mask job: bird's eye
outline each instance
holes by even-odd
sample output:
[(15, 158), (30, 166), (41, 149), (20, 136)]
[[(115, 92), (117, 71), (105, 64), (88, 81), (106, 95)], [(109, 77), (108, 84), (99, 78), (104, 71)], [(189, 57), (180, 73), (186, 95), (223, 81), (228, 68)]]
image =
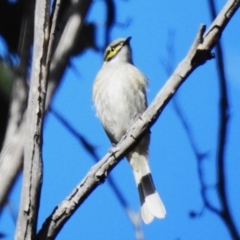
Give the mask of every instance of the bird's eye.
[(115, 47), (111, 47), (111, 51), (114, 51), (115, 49)]

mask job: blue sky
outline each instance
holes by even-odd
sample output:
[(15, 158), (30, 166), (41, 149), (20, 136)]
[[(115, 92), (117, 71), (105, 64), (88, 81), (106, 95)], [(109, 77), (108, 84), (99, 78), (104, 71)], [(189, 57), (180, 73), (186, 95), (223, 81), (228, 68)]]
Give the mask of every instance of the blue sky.
[[(166, 218), (162, 220), (156, 220), (150, 225), (142, 225), (144, 235), (146, 240), (171, 239), (197, 240), (204, 239), (231, 239), (228, 231), (222, 221), (212, 213), (205, 210), (201, 216), (194, 219), (189, 217), (190, 211), (201, 212), (203, 208), (203, 204), (200, 193), (200, 185), (197, 173), (197, 162), (185, 131), (171, 101), (165, 109), (157, 122), (152, 129), (150, 151), (150, 164), (154, 181), (165, 205), (167, 212)], [(209, 25), (211, 21), (207, 1), (186, 1), (143, 1), (130, 0), (117, 2), (116, 24), (111, 32), (111, 39), (132, 36), (133, 62), (149, 79), (148, 99), (150, 103), (166, 81), (168, 76), (162, 64), (162, 60), (171, 62), (173, 68), (184, 58), (194, 38), (201, 23)], [(208, 193), (209, 198), (214, 206), (219, 206), (214, 186), (216, 182), (215, 163), (219, 121), (218, 113), (219, 89), (215, 60), (211, 60), (196, 70), (181, 87), (174, 98), (181, 107), (192, 131), (197, 147), (201, 153), (209, 153), (203, 165), (206, 183), (210, 186)], [(38, 229), (57, 204), (61, 202), (82, 179), (94, 163), (92, 159), (78, 141), (56, 118), (53, 114), (49, 113), (45, 121), (43, 153), (44, 163), (44, 175)], [(110, 147), (110, 143), (95, 115), (91, 94), (93, 81), (102, 63), (102, 54), (88, 49), (83, 55), (74, 58), (72, 62), (78, 69), (78, 74), (70, 68), (66, 72), (61, 85), (54, 98), (51, 107), (58, 112), (80, 133), (96, 147), (97, 152), (100, 157), (104, 156)], [(73, 240), (82, 239), (96, 240), (101, 239), (134, 239), (134, 230), (107, 181), (96, 189), (65, 225), (56, 239), (62, 240), (69, 239)], [(239, 37), (236, 32), (239, 28), (240, 12), (238, 11), (232, 19), (224, 32), (221, 40), (224, 52), (230, 107), (229, 133), (227, 142), (226, 167), (228, 197), (235, 221), (240, 222), (239, 204), (240, 200), (239, 172), (240, 168), (239, 142), (240, 130), (240, 114), (239, 110), (240, 94), (240, 44)], [(139, 200), (132, 172), (126, 160), (123, 160), (110, 174), (116, 182), (123, 195), (127, 200), (131, 209), (135, 211), (139, 211)], [(88, 15), (87, 19), (96, 23), (98, 27), (97, 36), (97, 43), (102, 46), (104, 41), (105, 4), (99, 0), (94, 2)], [(7, 233), (6, 239), (12, 239), (15, 227), (7, 209), (0, 220), (0, 231)], [(11, 195), (10, 200), (14, 209), (18, 210), (21, 176)], [(169, 32), (174, 32), (174, 54), (169, 61), (166, 46), (169, 39)], [(226, 2), (222, 0), (216, 0), (218, 12)], [(129, 20), (130, 24), (126, 27), (120, 26)]]

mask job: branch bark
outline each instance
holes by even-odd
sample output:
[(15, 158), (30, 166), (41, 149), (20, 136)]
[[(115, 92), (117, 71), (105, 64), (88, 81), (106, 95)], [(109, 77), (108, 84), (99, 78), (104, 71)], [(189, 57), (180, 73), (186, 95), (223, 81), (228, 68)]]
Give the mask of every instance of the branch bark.
[[(140, 212), (136, 213), (131, 209), (127, 201), (127, 200), (119, 188), (113, 177), (109, 175), (107, 180), (120, 205), (121, 205), (128, 217), (135, 231), (135, 235), (137, 240), (141, 240), (145, 238), (144, 237), (143, 231), (141, 225), (141, 219)], [(51, 107), (50, 106), (49, 111), (56, 117), (72, 135), (73, 136), (77, 139), (81, 146), (85, 147), (84, 148), (92, 158), (94, 162), (98, 162), (99, 158), (99, 157), (95, 148), (86, 138), (70, 125), (70, 123), (59, 114), (56, 110)]]
[(46, 65), (48, 57), (46, 49), (48, 49), (49, 33), (49, 23), (50, 1), (36, 1), (35, 11), (34, 32), (34, 39), (33, 60), (31, 77), (29, 95), (27, 114), (27, 124), (28, 128), (26, 132), (26, 136), (24, 144), (24, 161), (23, 182), (20, 207), (16, 231), (15, 238), (16, 240), (31, 239), (35, 239), (37, 221), (42, 179), (42, 158), (41, 154), (42, 140), (42, 124), (44, 113), (44, 109), (47, 81), (48, 66)]
[(38, 234), (38, 239), (54, 239), (65, 223), (97, 186), (104, 182), (108, 174), (117, 164), (121, 159), (139, 140), (144, 132), (146, 132), (156, 121), (164, 108), (177, 90), (190, 74), (195, 69), (206, 61), (212, 58), (214, 56), (210, 52), (220, 38), (222, 32), (233, 15), (240, 5), (240, 0), (229, 0), (226, 4), (205, 34), (204, 35), (205, 26), (201, 26), (196, 38), (186, 57), (184, 59), (178, 66), (172, 75), (157, 95), (153, 102), (134, 125), (130, 128), (128, 132), (119, 143), (115, 147), (111, 148), (110, 152), (99, 162), (92, 168), (86, 176), (65, 200), (57, 206), (46, 220)]
[[(20, 56), (21, 62), (16, 72), (15, 87), (13, 87), (13, 98), (10, 109), (10, 115), (7, 129), (2, 151), (0, 155), (0, 181), (2, 184), (0, 190), (0, 214), (4, 206), (4, 204), (19, 173), (21, 172), (23, 159), (23, 145), (22, 139), (24, 138), (26, 122), (25, 112), (24, 105), (26, 108), (27, 96), (27, 90), (23, 88), (26, 82), (28, 70), (28, 63), (29, 57), (25, 54), (29, 55), (29, 50), (32, 40), (30, 36), (32, 33), (33, 29), (31, 25), (33, 21), (32, 17), (34, 10), (35, 1), (27, 4), (27, 18), (21, 35), (28, 35), (23, 38), (24, 39), (20, 44)], [(45, 103), (46, 109), (47, 109), (54, 94), (60, 82), (63, 73), (68, 63), (72, 53), (77, 36), (78, 31), (82, 28), (84, 21), (92, 0), (86, 0), (82, 1), (78, 1), (72, 7), (76, 11), (76, 15), (79, 15), (80, 20), (77, 25), (71, 25), (71, 15), (69, 15), (69, 23), (68, 23), (65, 32), (68, 32), (61, 39), (61, 40), (53, 50), (55, 59), (51, 63), (51, 68), (49, 80), (50, 84), (48, 86), (47, 97)], [(52, 25), (57, 24), (57, 18), (53, 18)], [(57, 1), (54, 13), (59, 7), (59, 1)], [(15, 121), (17, 116), (22, 121)], [(70, 43), (68, 40), (70, 34), (71, 36)], [(22, 91), (25, 91), (25, 96), (22, 95)], [(15, 151), (10, 150), (15, 148)], [(23, 53), (23, 57), (21, 53)]]

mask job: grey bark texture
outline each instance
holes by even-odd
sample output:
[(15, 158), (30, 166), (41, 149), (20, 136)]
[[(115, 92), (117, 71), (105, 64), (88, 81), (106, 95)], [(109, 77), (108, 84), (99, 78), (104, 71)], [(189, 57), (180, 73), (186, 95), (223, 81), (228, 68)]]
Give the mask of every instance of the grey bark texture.
[(42, 141), (42, 125), (45, 108), (45, 99), (47, 83), (47, 76), (48, 68), (46, 64), (47, 55), (46, 52), (46, 45), (48, 44), (49, 36), (49, 17), (50, 1), (36, 1), (35, 11), (34, 32), (34, 39), (33, 56), (31, 77), (27, 113), (27, 124), (25, 129), (24, 150), (23, 179), (20, 208), (18, 218), (15, 238), (16, 240), (31, 239), (35, 239), (36, 228), (42, 181), (42, 157), (41, 153)]

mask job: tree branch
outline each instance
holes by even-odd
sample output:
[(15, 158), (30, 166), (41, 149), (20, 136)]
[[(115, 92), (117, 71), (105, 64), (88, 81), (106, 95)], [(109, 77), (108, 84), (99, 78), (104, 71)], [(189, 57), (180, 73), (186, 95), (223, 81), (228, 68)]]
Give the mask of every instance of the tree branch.
[[(23, 41), (19, 44), (20, 63), (16, 71), (16, 76), (15, 85), (13, 88), (13, 98), (10, 109), (10, 115), (7, 129), (2, 151), (0, 155), (0, 181), (2, 184), (0, 190), (0, 213), (16, 179), (21, 170), (23, 158), (23, 142), (22, 140), (25, 133), (26, 119), (25, 114), (27, 98), (27, 91), (25, 87), (28, 70), (29, 52), (30, 46), (32, 43), (32, 36), (33, 28), (31, 25), (33, 22), (32, 16), (34, 12), (35, 1), (27, 5), (26, 11), (27, 15), (22, 24), (22, 37)], [(50, 78), (51, 84), (50, 83), (46, 102), (45, 104), (47, 108), (58, 85), (63, 72), (68, 63), (58, 65), (62, 58), (63, 59), (70, 58), (72, 50), (74, 47), (74, 43), (70, 48), (65, 51), (58, 53), (59, 61), (55, 61), (56, 66), (51, 68)], [(82, 6), (89, 6), (92, 0), (87, 0), (85, 1), (78, 1), (77, 6), (81, 9), (80, 18), (84, 19), (87, 12), (88, 8)], [(53, 12), (52, 26), (57, 24), (57, 17), (56, 12), (58, 12), (59, 5), (59, 1), (57, 1)], [(79, 28), (77, 26), (71, 34), (72, 36), (76, 35)], [(25, 95), (23, 100), (22, 91), (25, 91)], [(21, 121), (15, 121), (17, 116)], [(65, 46), (65, 41), (60, 42)], [(81, 20), (81, 27), (83, 23)]]
[[(220, 88), (219, 111), (219, 117), (220, 121), (219, 128), (218, 144), (217, 155), (218, 180), (218, 184), (217, 186), (219, 197), (221, 204), (221, 215), (220, 215), (222, 219), (225, 223), (229, 230), (232, 237), (232, 239), (236, 239), (236, 240), (240, 239), (240, 236), (238, 232), (237, 228), (230, 210), (228, 201), (227, 196), (226, 182), (225, 171), (225, 166), (226, 160), (225, 155), (227, 136), (228, 129), (229, 111), (228, 94), (227, 89), (225, 69), (223, 53), (221, 44), (222, 43), (218, 42), (216, 47), (216, 51), (217, 55), (216, 62), (218, 71)], [(212, 19), (214, 19), (216, 15), (215, 5), (213, 0), (208, 1)]]
[[(207, 193), (208, 187), (204, 181), (204, 175), (203, 164), (204, 160), (208, 157), (208, 153), (206, 152), (202, 153), (199, 149), (198, 147), (189, 123), (180, 105), (176, 99), (176, 96), (173, 100), (173, 106), (176, 113), (188, 138), (190, 144), (194, 154), (197, 161), (197, 170), (200, 183), (201, 187), (201, 190), (200, 190), (203, 202), (205, 207), (209, 210), (221, 217), (221, 211), (218, 209), (213, 205), (212, 205), (207, 196)], [(173, 31), (169, 31), (169, 41), (167, 45), (168, 58), (164, 60), (164, 58), (161, 62), (168, 76), (173, 70), (174, 51), (173, 40)], [(203, 211), (199, 212), (201, 213), (196, 213), (195, 211), (191, 211), (190, 214), (191, 217), (195, 217), (200, 215)]]
[(33, 60), (31, 77), (29, 95), (27, 115), (27, 128), (24, 149), (24, 161), (23, 182), (20, 207), (15, 238), (17, 240), (30, 239), (34, 239), (36, 232), (36, 228), (42, 181), (42, 158), (41, 154), (42, 140), (42, 125), (44, 113), (44, 108), (47, 82), (48, 68), (47, 64), (48, 55), (46, 49), (48, 50), (49, 38), (49, 23), (50, 1), (36, 1), (35, 11), (34, 32), (34, 37)]
[(65, 223), (97, 186), (104, 182), (108, 174), (124, 156), (139, 140), (144, 132), (145, 132), (156, 122), (162, 111), (173, 95), (194, 69), (208, 60), (212, 58), (211, 50), (215, 45), (227, 23), (239, 7), (239, 1), (227, 1), (227, 3), (204, 36), (203, 35), (205, 27), (201, 26), (197, 36), (189, 52), (183, 61), (178, 66), (172, 75), (157, 95), (153, 102), (117, 145), (111, 148), (110, 152), (99, 162), (94, 166), (91, 169), (87, 175), (64, 201), (57, 206), (46, 220), (38, 234), (38, 239), (54, 239)]
[(22, 167), (23, 151), (23, 139), (25, 126), (27, 101), (28, 97), (28, 89), (26, 80), (28, 75), (28, 67), (30, 55), (30, 47), (32, 43), (33, 27), (33, 16), (35, 0), (29, 3), (25, 4), (24, 9), (24, 14), (22, 22), (21, 31), (21, 41), (19, 45), (18, 51), (20, 58), (20, 63), (16, 68), (15, 73), (14, 84), (12, 90), (12, 98), (11, 102), (9, 115), (7, 128), (3, 145), (2, 151), (0, 157), (0, 181), (1, 185), (0, 192), (0, 214), (4, 206), (4, 203), (7, 199), (11, 189)]
[[(127, 215), (135, 231), (136, 239), (141, 240), (139, 239), (144, 239), (143, 235), (144, 237), (143, 231), (141, 227), (141, 220), (140, 212), (136, 213), (131, 209), (128, 203), (126, 198), (123, 195), (114, 179), (110, 174), (107, 179), (109, 184), (117, 199)], [(74, 129), (67, 120), (62, 117), (56, 110), (51, 107), (50, 106), (49, 110), (66, 128), (78, 141), (84, 148), (94, 161), (94, 162), (98, 162), (99, 158), (98, 154), (97, 154), (95, 146), (94, 146), (81, 134)]]
[[(32, 36), (33, 28), (32, 26), (35, 1), (27, 4), (26, 9), (26, 17), (23, 22), (21, 35), (23, 40), (19, 45), (20, 63), (16, 71), (15, 85), (13, 88), (13, 98), (10, 109), (10, 115), (7, 129), (2, 151), (0, 155), (0, 181), (2, 184), (0, 190), (0, 213), (15, 181), (18, 175), (21, 170), (23, 158), (23, 144), (22, 140), (25, 133), (24, 130), (26, 123), (26, 117), (22, 116), (27, 114), (25, 114), (27, 98), (27, 91), (25, 87), (28, 72), (29, 50), (32, 43)], [(65, 37), (61, 42), (61, 47), (55, 46), (55, 48), (60, 49), (57, 53), (58, 58), (51, 62), (52, 65), (49, 79), (50, 83), (48, 87), (47, 98), (45, 104), (47, 109), (50, 104), (53, 95), (61, 79), (61, 77), (69, 61), (63, 61), (63, 59), (69, 59), (73, 50), (77, 34), (84, 22), (84, 18), (87, 12), (91, 2), (91, 0), (87, 0), (83, 1), (79, 1), (71, 8), (74, 8), (76, 12), (80, 14), (79, 17), (81, 19), (79, 27), (71, 28), (71, 30), (66, 31), (72, 36), (71, 39), (73, 40), (72, 45), (68, 45), (67, 49), (62, 46), (66, 46), (67, 38)], [(56, 12), (58, 12), (60, 1), (56, 1), (55, 7), (53, 13), (52, 26), (57, 24), (57, 16)], [(22, 91), (25, 91), (25, 95), (23, 100)], [(22, 121), (15, 121), (17, 116)], [(54, 36), (51, 33), (53, 41)], [(49, 48), (51, 52), (53, 47)], [(68, 16), (69, 20), (73, 19)], [(16, 150), (14, 152), (10, 149)], [(78, 11), (80, 7), (81, 11)], [(53, 49), (55, 51), (54, 46)]]
[[(230, 232), (232, 239), (239, 239), (240, 237), (238, 233), (237, 227), (232, 216), (227, 199), (227, 194), (225, 172), (225, 152), (227, 133), (229, 115), (228, 106), (228, 102), (226, 78), (223, 58), (223, 54), (221, 45), (220, 40), (216, 45), (216, 62), (219, 76), (220, 84), (220, 100), (219, 105), (220, 117), (219, 115), (220, 121), (218, 142), (217, 153), (217, 158), (216, 160), (217, 164), (218, 180), (217, 189), (221, 205), (220, 208), (214, 206), (208, 198), (207, 193), (208, 187), (204, 181), (203, 161), (207, 158), (208, 154), (206, 153), (201, 153), (198, 148), (188, 123), (178, 103), (174, 100), (174, 107), (179, 118), (185, 130), (194, 153), (197, 160), (198, 172), (201, 188), (201, 193), (202, 199), (204, 203), (204, 207), (214, 213), (223, 220), (227, 227)], [(208, 0), (210, 10), (212, 19), (216, 18), (216, 13), (215, 4), (213, 0)], [(194, 212), (189, 213), (193, 218), (200, 214)]]
[[(70, 9), (66, 14), (68, 15), (66, 24), (64, 21), (65, 26), (59, 26), (65, 28), (60, 30), (62, 30), (61, 35), (56, 38), (57, 44), (54, 48), (54, 52), (53, 56), (51, 60), (50, 71), (48, 83), (48, 88), (46, 100), (46, 110), (50, 104), (50, 100), (54, 93), (68, 64), (69, 64), (69, 60), (73, 53), (76, 43), (77, 39), (78, 41), (79, 34), (84, 24), (85, 17), (92, 2), (92, 0), (84, 0), (82, 1), (77, 1), (72, 5)], [(67, 16), (62, 17), (65, 19)]]

